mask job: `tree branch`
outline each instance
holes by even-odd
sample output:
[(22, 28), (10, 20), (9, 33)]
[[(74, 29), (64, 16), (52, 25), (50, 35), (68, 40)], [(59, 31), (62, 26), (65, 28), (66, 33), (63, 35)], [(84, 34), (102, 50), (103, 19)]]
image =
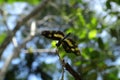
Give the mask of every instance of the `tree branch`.
[(13, 36), (14, 36), (21, 26), (29, 20), (40, 12), (42, 12), (40, 11), (44, 9), (46, 5), (50, 0), (43, 0), (43, 2), (34, 9), (33, 10), (31, 13), (22, 19), (18, 21), (15, 27), (12, 32), (12, 35), (8, 35), (3, 42), (0, 47), (0, 58), (4, 50), (11, 41)]
[(80, 74), (78, 74), (67, 62), (66, 64), (63, 60), (64, 66), (69, 73), (76, 79), (74, 80), (82, 80)]
[(12, 54), (7, 57), (9, 58), (6, 58), (4, 65), (0, 71), (0, 77), (1, 75), (0, 80), (3, 80), (9, 66), (9, 65), (13, 58), (18, 56), (21, 50), (26, 44), (26, 43), (32, 39), (33, 39), (34, 36), (28, 36), (24, 41), (22, 44), (17, 47), (14, 48), (14, 53), (12, 53)]
[[(55, 54), (56, 53), (56, 49), (36, 49), (32, 50), (32, 53), (40, 53), (44, 52), (50, 54), (48, 53), (52, 54), (51, 53)], [(21, 50), (25, 53), (29, 53), (31, 51), (27, 50)]]
[(61, 58), (59, 54), (58, 50), (56, 50), (57, 54), (62, 65), (62, 67), (64, 67), (75, 79), (76, 80), (82, 80), (82, 79), (81, 75), (74, 70), (68, 63), (64, 61), (65, 60)]

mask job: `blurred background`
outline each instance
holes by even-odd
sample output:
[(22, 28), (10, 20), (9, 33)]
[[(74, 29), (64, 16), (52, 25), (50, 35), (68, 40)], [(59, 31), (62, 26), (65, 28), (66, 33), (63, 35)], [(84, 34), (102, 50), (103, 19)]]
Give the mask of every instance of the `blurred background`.
[[(61, 80), (62, 74), (62, 66), (58, 57), (56, 54), (56, 41), (48, 39), (41, 35), (41, 31), (48, 30), (62, 31), (65, 35), (70, 32), (71, 33), (70, 37), (76, 42), (81, 53), (81, 56), (76, 56), (72, 53), (66, 53), (61, 46), (58, 50), (61, 57), (72, 66), (72, 68), (76, 71), (82, 76), (82, 80), (120, 80), (120, 20), (120, 0), (0, 0), (0, 80)], [(65, 69), (64, 76), (64, 80), (75, 80), (73, 76)]]

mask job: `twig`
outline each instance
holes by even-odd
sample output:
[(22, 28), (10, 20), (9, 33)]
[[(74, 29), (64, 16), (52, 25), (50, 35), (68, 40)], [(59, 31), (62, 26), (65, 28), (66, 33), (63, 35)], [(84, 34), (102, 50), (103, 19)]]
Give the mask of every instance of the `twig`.
[[(55, 51), (59, 54), (57, 54), (62, 65), (62, 69), (64, 67), (75, 79), (76, 80), (82, 80), (82, 79), (79, 73), (76, 72), (69, 64), (64, 61), (65, 60), (61, 58), (58, 51)], [(62, 78), (64, 73), (64, 71), (62, 74)]]
[[(31, 51), (34, 53), (43, 53), (41, 52), (50, 53), (56, 53), (56, 49), (35, 49)], [(29, 53), (29, 50), (21, 50), (25, 53)]]
[(8, 57), (5, 61), (4, 65), (1, 70), (0, 73), (0, 80), (3, 80), (6, 73), (9, 65), (11, 61), (13, 58), (18, 56), (20, 52), (20, 50), (24, 47), (26, 43), (32, 39), (33, 39), (34, 36), (28, 36), (24, 41), (22, 44), (17, 47), (15, 47), (14, 51), (15, 52), (8, 56)]
[(40, 11), (44, 9), (46, 5), (50, 0), (44, 0), (41, 4), (36, 7), (31, 13), (19, 21), (17, 23), (15, 27), (12, 32), (13, 32), (12, 35), (8, 35), (5, 39), (3, 43), (1, 44), (0, 49), (0, 58), (4, 50), (10, 42), (11, 42), (12, 38), (23, 24), (32, 18), (40, 12), (42, 12)]
[[(1, 75), (0, 80), (3, 80), (6, 73), (9, 65), (12, 60), (14, 57), (18, 57), (19, 54), (22, 48), (25, 47), (26, 43), (32, 39), (34, 39), (32, 38), (36, 35), (29, 35), (24, 41), (23, 43), (18, 46), (15, 46), (14, 51), (11, 55), (7, 57), (4, 63), (4, 65), (1, 70), (0, 73), (0, 77)], [(10, 33), (9, 29), (8, 27), (8, 30)], [(14, 42), (13, 41), (13, 43), (14, 43)]]
[(81, 75), (80, 77), (80, 73), (79, 75), (68, 63), (63, 62), (64, 64), (64, 66), (69, 73), (76, 79), (74, 80), (82, 80)]
[[(9, 27), (6, 22), (6, 15), (3, 21), (3, 24), (4, 22), (6, 29), (7, 27), (7, 31), (9, 35), (12, 35), (13, 33), (9, 28)], [(15, 48), (16, 46), (17, 48), (18, 44), (15, 37), (12, 38), (12, 42)]]
[(64, 80), (64, 74), (65, 70), (63, 64), (62, 67), (62, 75), (61, 80)]
[(60, 56), (58, 50), (56, 50), (57, 54), (59, 58), (59, 60), (62, 65), (62, 76), (60, 80), (64, 80), (64, 67), (63, 60)]

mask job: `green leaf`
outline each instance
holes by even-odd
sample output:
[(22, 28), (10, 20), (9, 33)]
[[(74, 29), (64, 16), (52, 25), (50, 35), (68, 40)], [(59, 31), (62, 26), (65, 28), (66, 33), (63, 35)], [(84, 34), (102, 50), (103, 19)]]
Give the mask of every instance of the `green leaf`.
[(110, 1), (108, 0), (107, 0), (106, 5), (108, 9), (111, 9)]
[(110, 29), (110, 33), (112, 37), (116, 37), (117, 38), (118, 37), (117, 30), (115, 29)]
[(118, 71), (120, 70), (113, 68), (115, 69), (110, 70), (109, 73), (105, 73), (103, 76), (103, 80), (119, 80), (117, 74), (118, 76)]
[(93, 29), (95, 30), (91, 30), (88, 35), (89, 39), (91, 39), (95, 38), (97, 34), (97, 30)]
[(98, 73), (94, 72), (90, 74), (89, 73), (87, 79), (85, 80), (97, 80), (97, 74)]
[(34, 4), (38, 4), (41, 0), (29, 0), (29, 3)]
[(2, 33), (1, 35), (0, 33), (0, 46), (6, 37), (7, 36), (6, 33)]
[(91, 27), (93, 28), (94, 26), (94, 29), (97, 25), (97, 20), (94, 16), (91, 20)]
[(89, 52), (89, 55), (91, 59), (95, 59), (99, 57), (100, 55), (100, 54), (97, 50), (93, 50), (90, 54)]
[(80, 66), (82, 62), (80, 61), (79, 61), (75, 62), (76, 67), (77, 66)]
[(98, 40), (98, 44), (100, 49), (104, 49), (104, 44), (101, 38), (99, 36)]
[(87, 31), (85, 30), (81, 32), (79, 37), (81, 38), (85, 38), (87, 33)]
[(52, 41), (51, 43), (52, 47), (56, 47), (56, 43), (58, 43), (56, 41)]
[(82, 14), (81, 13), (81, 9), (77, 9), (77, 13), (76, 14), (78, 18), (79, 19), (78, 24), (82, 26), (85, 26), (86, 23), (84, 18)]

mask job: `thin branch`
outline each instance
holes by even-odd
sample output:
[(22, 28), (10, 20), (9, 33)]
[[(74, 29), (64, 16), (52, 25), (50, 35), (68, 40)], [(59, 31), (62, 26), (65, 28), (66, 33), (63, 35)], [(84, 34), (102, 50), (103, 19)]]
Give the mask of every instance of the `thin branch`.
[(74, 80), (82, 80), (81, 75), (80, 77), (80, 73), (79, 75), (68, 63), (63, 62), (64, 64), (64, 66), (69, 73), (76, 79)]
[[(25, 41), (18, 46), (14, 48), (14, 52), (9, 56), (8, 55), (8, 59), (7, 57), (4, 63), (4, 66), (2, 68), (0, 72), (0, 77), (1, 75), (0, 80), (3, 80), (9, 66), (9, 65), (13, 58), (18, 57), (18, 56), (21, 51), (21, 49), (25, 47), (26, 43), (34, 38), (34, 37), (40, 33), (41, 33), (42, 30), (40, 30), (38, 31), (37, 29), (36, 34), (36, 35), (31, 35), (31, 34), (26, 38), (24, 38), (26, 39), (22, 41)], [(39, 49), (37, 50), (33, 50), (33, 52), (43, 52), (56, 53), (56, 50), (54, 49), (50, 50), (46, 49), (48, 50), (44, 49)], [(27, 53), (30, 51), (26, 50), (22, 50), (26, 53)]]
[(17, 47), (14, 48), (14, 53), (12, 53), (12, 54), (8, 56), (8, 59), (7, 57), (4, 63), (4, 66), (2, 68), (0, 72), (0, 77), (1, 75), (0, 80), (3, 80), (9, 66), (9, 65), (13, 58), (18, 56), (22, 48), (25, 47), (26, 43), (32, 39), (33, 39), (34, 36), (28, 36), (24, 41), (22, 44)]
[[(81, 75), (74, 70), (68, 63), (64, 61), (65, 60), (61, 58), (58, 51), (55, 51), (59, 54), (57, 54), (62, 65), (62, 67), (64, 67), (75, 79), (76, 80), (82, 80), (82, 79)], [(63, 76), (63, 73), (62, 74)]]
[[(6, 22), (6, 15), (3, 21), (3, 24), (4, 22), (6, 29), (7, 27), (7, 31), (9, 35), (12, 35), (13, 32), (10, 30), (8, 24)], [(15, 37), (12, 38), (12, 42), (15, 48), (16, 46), (17, 48), (18, 44)]]
[(59, 60), (62, 65), (62, 76), (60, 80), (64, 80), (64, 71), (65, 73), (64, 68), (63, 60), (60, 56), (58, 50), (56, 50), (57, 54), (59, 58)]
[[(34, 36), (28, 36), (24, 41), (24, 42), (17, 47), (14, 48), (14, 53), (9, 56), (8, 57), (5, 61), (5, 63), (3, 67), (0, 72), (0, 77), (1, 75), (0, 80), (3, 80), (9, 66), (9, 65), (13, 58), (18, 57), (19, 54), (22, 48), (24, 48), (27, 42), (33, 39), (33, 37), (36, 37)], [(33, 52), (40, 52), (38, 53), (43, 52), (56, 53), (56, 50), (54, 49), (39, 49), (37, 50), (33, 50)], [(29, 53), (29, 51), (27, 50), (22, 50), (26, 53)]]
[(64, 80), (64, 76), (65, 70), (64, 66), (62, 64), (62, 75), (61, 80)]
[[(22, 48), (25, 47), (26, 43), (32, 39), (34, 39), (32, 38), (36, 35), (29, 35), (24, 41), (23, 43), (18, 46), (19, 45), (15, 46), (14, 50), (14, 54), (13, 52), (10, 56), (7, 57), (4, 63), (4, 65), (1, 70), (0, 73), (0, 77), (1, 75), (0, 80), (3, 80), (6, 73), (9, 65), (12, 60), (14, 57), (18, 57), (19, 54)], [(10, 32), (10, 31), (8, 27), (8, 32)], [(14, 41), (13, 42), (14, 44)]]
[[(54, 53), (55, 54), (56, 53), (56, 49), (36, 49), (32, 50), (32, 53), (40, 53), (44, 52), (45, 53)], [(25, 53), (29, 53), (31, 51), (27, 50), (21, 50)]]
[(0, 49), (0, 58), (2, 54), (5, 49), (10, 42), (11, 42), (12, 38), (16, 33), (22, 25), (32, 18), (40, 12), (42, 12), (40, 11), (44, 9), (46, 5), (50, 0), (44, 0), (43, 2), (34, 9), (33, 10), (31, 13), (22, 19), (18, 21), (15, 27), (12, 32), (13, 32), (12, 35), (8, 35), (5, 39), (3, 43), (1, 44)]

